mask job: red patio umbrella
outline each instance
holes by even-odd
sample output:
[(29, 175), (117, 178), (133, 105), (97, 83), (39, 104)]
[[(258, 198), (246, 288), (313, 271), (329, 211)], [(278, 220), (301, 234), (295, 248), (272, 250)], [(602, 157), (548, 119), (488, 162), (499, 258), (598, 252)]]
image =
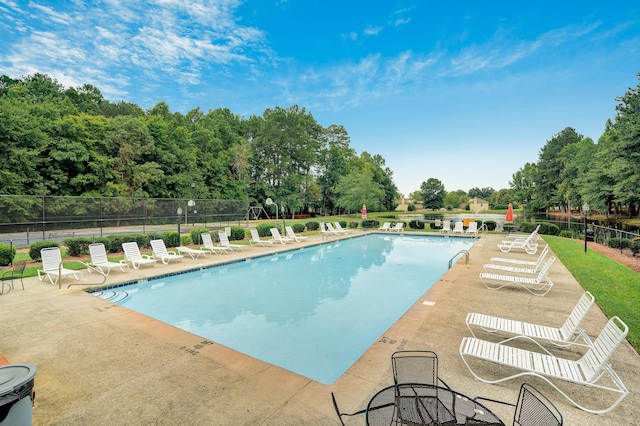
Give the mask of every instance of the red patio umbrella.
[(362, 219), (367, 219), (367, 213), (366, 204), (363, 204), (362, 211)]
[(512, 203), (509, 203), (507, 213), (505, 218), (506, 222), (513, 222), (514, 216), (513, 212), (513, 208)]

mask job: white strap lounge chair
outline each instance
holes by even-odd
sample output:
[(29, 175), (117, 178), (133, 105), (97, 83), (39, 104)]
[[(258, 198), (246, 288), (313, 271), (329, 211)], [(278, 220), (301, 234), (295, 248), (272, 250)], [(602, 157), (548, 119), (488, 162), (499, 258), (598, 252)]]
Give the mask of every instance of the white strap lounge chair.
[(214, 245), (211, 236), (208, 232), (206, 232), (201, 234), (201, 239), (203, 244), (201, 248), (209, 251), (216, 254), (230, 253), (234, 251), (230, 248), (217, 245)]
[(352, 230), (343, 228), (340, 223), (341, 222), (334, 222), (335, 228), (336, 231), (340, 233), (347, 234), (351, 232), (352, 232)]
[(295, 240), (290, 238), (281, 236), (278, 229), (276, 228), (270, 228), (270, 233), (271, 231), (273, 241), (276, 242), (283, 244), (289, 243), (295, 241)]
[(467, 235), (468, 234), (478, 235), (478, 223), (474, 221), (470, 222), (469, 223), (468, 228), (466, 231)]
[(491, 263), (506, 263), (511, 264), (518, 265), (522, 267), (530, 267), (538, 264), (541, 260), (545, 258), (549, 250), (549, 246), (547, 244), (543, 249), (539, 256), (538, 260), (526, 260), (514, 258), (496, 257), (492, 257), (490, 260)]
[(160, 259), (163, 264), (167, 264), (173, 260), (183, 260), (184, 255), (177, 253), (174, 251), (168, 251), (164, 242), (164, 240), (160, 239), (152, 240), (150, 242), (153, 252), (153, 258)]
[(459, 233), (461, 235), (465, 234), (464, 233), (464, 227), (463, 229), (464, 224), (463, 221), (457, 221), (454, 223), (454, 227), (452, 231), (450, 232), (453, 234)]
[(257, 230), (258, 229), (250, 229), (251, 236), (250, 245), (252, 245), (256, 244), (264, 247), (269, 246), (273, 246), (274, 242), (274, 241), (270, 239), (268, 240), (262, 240)]
[(331, 223), (326, 223), (326, 226), (329, 232), (333, 233), (335, 235), (343, 235), (347, 233), (346, 231), (342, 231), (335, 229)]
[(406, 225), (402, 222), (399, 222), (389, 229), (389, 231), (393, 232), (397, 232), (399, 233), (404, 231), (404, 225)]
[(297, 242), (301, 242), (309, 237), (301, 235), (300, 234), (296, 234), (291, 226), (286, 226), (285, 228), (286, 232), (286, 236), (291, 239), (293, 239)]
[(538, 249), (538, 243), (532, 242), (533, 235), (531, 235), (523, 240), (516, 239), (510, 240), (504, 240), (498, 244), (498, 248), (503, 252), (509, 252), (516, 249), (523, 250), (529, 254), (535, 254)]
[(141, 255), (137, 242), (127, 242), (122, 244), (122, 246), (126, 262), (130, 263), (134, 269), (139, 269), (141, 265), (150, 265), (155, 266), (156, 260), (152, 256), (146, 255)]
[(220, 242), (221, 247), (226, 247), (234, 251), (241, 251), (245, 249), (244, 245), (234, 244), (230, 244), (229, 240), (225, 231), (220, 231), (219, 230), (218, 235)]
[(103, 243), (95, 243), (88, 246), (91, 258), (90, 262), (87, 262), (87, 267), (89, 272), (95, 271), (105, 276), (108, 276), (112, 269), (119, 269), (125, 273), (129, 266), (123, 259), (119, 262), (112, 262), (108, 259), (105, 247)]
[(447, 233), (447, 234), (451, 233), (451, 229), (450, 220), (443, 220), (442, 225), (442, 229), (439, 230), (440, 233)]
[(548, 247), (547, 245), (535, 263), (527, 264), (509, 264), (491, 263), (483, 265), (486, 272), (491, 272), (496, 270), (505, 271), (510, 273), (525, 274), (537, 274), (544, 263), (545, 258), (548, 251)]
[(529, 234), (521, 233), (511, 233), (506, 236), (506, 238), (511, 239), (522, 240), (526, 239), (531, 236), (532, 237), (532, 241), (535, 242), (539, 240), (540, 239), (539, 232), (541, 225), (537, 225), (535, 229)]
[(189, 247), (183, 246), (176, 247), (177, 254), (188, 254), (192, 259), (196, 259), (200, 257), (201, 256), (206, 257), (208, 252), (208, 250), (200, 249), (193, 249)]
[(335, 232), (328, 231), (330, 230), (326, 227), (326, 223), (322, 222), (320, 222), (319, 231), (320, 229), (320, 234), (322, 235), (323, 239), (325, 239), (329, 237), (333, 237), (337, 235), (338, 234), (334, 231)]
[[(463, 338), (459, 348), (459, 353), (463, 361), (473, 376), (480, 381), (491, 384), (530, 375), (544, 380), (577, 407), (590, 413), (601, 414), (611, 411), (624, 399), (629, 392), (620, 378), (615, 372), (610, 364), (610, 359), (612, 355), (625, 338), (628, 332), (628, 326), (619, 318), (614, 316), (608, 322), (586, 353), (580, 359), (575, 360), (554, 356), (541, 346), (537, 345), (544, 353), (535, 352), (499, 343), (495, 343), (469, 337)], [(612, 404), (605, 408), (589, 408), (579, 404), (555, 384), (559, 382), (567, 382), (589, 387), (595, 390), (602, 390), (613, 393), (618, 397)], [(482, 377), (472, 369), (469, 363), (471, 359), (489, 362), (519, 370), (515, 374), (491, 380)], [(592, 401), (601, 401), (604, 399), (593, 396)], [(606, 375), (608, 380), (599, 380)]]
[[(589, 347), (591, 340), (580, 325), (589, 310), (596, 301), (590, 292), (585, 292), (581, 297), (563, 325), (559, 328), (520, 321), (476, 313), (469, 313), (466, 318), (466, 324), (473, 336), (477, 337), (474, 331), (478, 328), (486, 332), (504, 334), (513, 336), (499, 343), (503, 343), (520, 338), (526, 338), (544, 342), (548, 342), (560, 347), (567, 347), (573, 345)], [(585, 343), (577, 343), (580, 337)]]
[(38, 278), (42, 281), (46, 276), (52, 284), (56, 284), (58, 280), (67, 277), (72, 276), (79, 281), (81, 273), (78, 271), (68, 269), (63, 267), (62, 264), (61, 252), (59, 247), (49, 247), (41, 249), (42, 269), (37, 270)]
[(391, 226), (391, 223), (389, 222), (384, 222), (382, 226), (378, 228), (378, 230), (382, 231), (386, 231), (385, 232), (389, 230)]
[(549, 269), (555, 260), (555, 256), (551, 256), (542, 266), (537, 276), (530, 276), (506, 274), (497, 274), (485, 272), (480, 274), (480, 278), (487, 289), (493, 290), (497, 290), (511, 284), (515, 284), (519, 285), (531, 293), (537, 296), (543, 296), (547, 294), (552, 287), (553, 283), (548, 276)]

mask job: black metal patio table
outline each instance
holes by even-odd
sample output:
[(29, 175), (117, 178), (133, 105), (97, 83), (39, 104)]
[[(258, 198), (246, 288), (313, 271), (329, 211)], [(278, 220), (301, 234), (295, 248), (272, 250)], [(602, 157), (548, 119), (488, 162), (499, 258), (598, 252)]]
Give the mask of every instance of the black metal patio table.
[(502, 421), (488, 409), (481, 404), (466, 396), (450, 389), (427, 384), (405, 383), (393, 385), (383, 389), (373, 396), (368, 405), (366, 412), (366, 419), (367, 425), (376, 426), (406, 425), (410, 426), (429, 425), (505, 425)]

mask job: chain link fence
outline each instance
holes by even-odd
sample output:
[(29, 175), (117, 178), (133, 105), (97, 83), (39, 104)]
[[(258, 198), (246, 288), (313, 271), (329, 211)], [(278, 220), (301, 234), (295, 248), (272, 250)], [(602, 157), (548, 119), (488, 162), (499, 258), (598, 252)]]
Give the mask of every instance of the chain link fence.
[(177, 230), (179, 222), (185, 232), (195, 225), (214, 229), (242, 221), (249, 208), (249, 202), (238, 200), (125, 198), (121, 197), (85, 197), (0, 195), (0, 242), (13, 245), (20, 248), (28, 247), (33, 242), (44, 240), (54, 240), (61, 241), (65, 238), (76, 236), (102, 236), (125, 233), (146, 233), (152, 231)]

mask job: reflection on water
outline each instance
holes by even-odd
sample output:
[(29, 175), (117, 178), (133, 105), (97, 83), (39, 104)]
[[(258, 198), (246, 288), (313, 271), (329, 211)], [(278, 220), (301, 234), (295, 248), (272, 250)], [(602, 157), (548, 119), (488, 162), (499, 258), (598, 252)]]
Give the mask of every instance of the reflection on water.
[(446, 271), (449, 259), (460, 250), (468, 248), (474, 241), (465, 239), (375, 234), (340, 241), (166, 278), (160, 283), (152, 281), (136, 286), (138, 290), (120, 304), (193, 333), (325, 383), (331, 383), (347, 368)]

